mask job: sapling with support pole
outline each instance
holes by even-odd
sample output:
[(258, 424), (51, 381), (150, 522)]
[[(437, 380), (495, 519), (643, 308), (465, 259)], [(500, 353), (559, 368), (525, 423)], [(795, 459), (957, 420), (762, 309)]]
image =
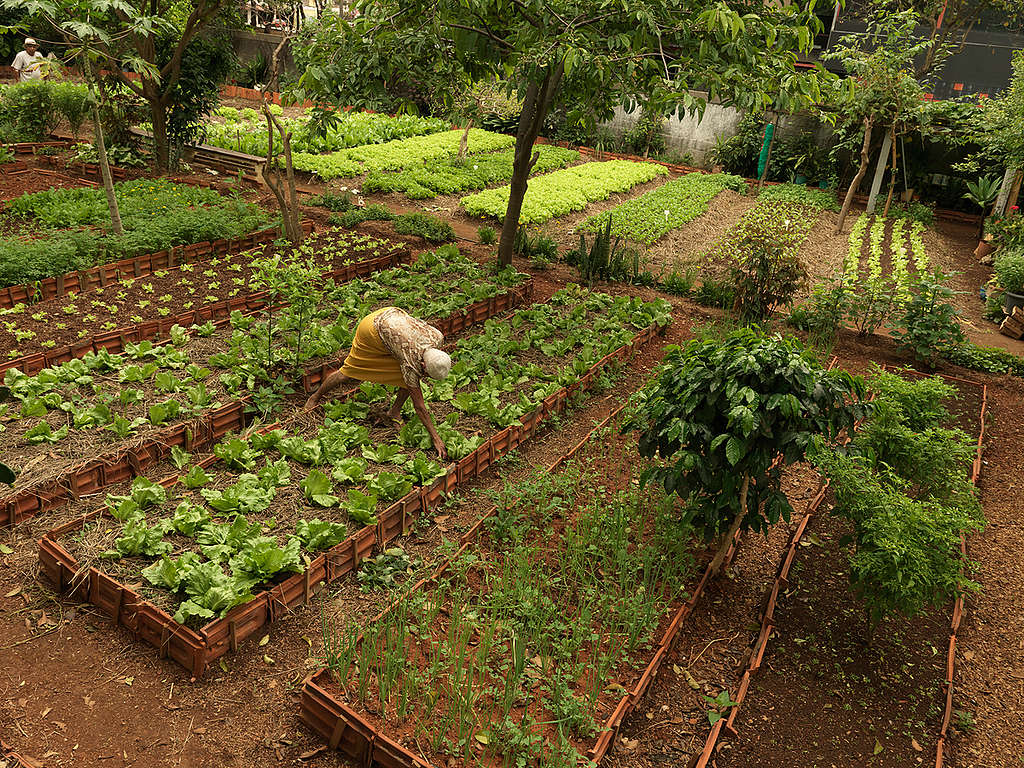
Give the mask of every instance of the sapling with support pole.
[[(273, 53), (270, 75), (262, 90), (261, 109), (267, 121), (268, 138), (267, 157), (263, 174), (264, 180), (275, 196), (282, 216), (282, 224), (285, 237), (296, 245), (302, 243), (303, 233), (300, 223), (299, 210), (292, 158), (291, 143), (292, 132), (290, 128), (286, 128), (278, 116), (271, 111), (271, 94), (274, 90), (278, 81), (281, 51), (290, 38), (287, 34), (280, 41)], [(285, 170), (283, 179), (280, 171), (275, 165), (274, 140), (275, 132), (280, 136)]]

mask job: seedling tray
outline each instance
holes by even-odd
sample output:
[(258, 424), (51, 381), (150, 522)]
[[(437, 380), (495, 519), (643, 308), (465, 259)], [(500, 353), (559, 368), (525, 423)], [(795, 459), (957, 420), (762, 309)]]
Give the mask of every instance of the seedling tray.
[[(378, 524), (365, 527), (311, 561), (309, 568), (259, 593), (255, 599), (230, 611), (225, 617), (211, 621), (197, 632), (175, 621), (169, 614), (142, 598), (138, 592), (114, 580), (95, 567), (85, 569), (58, 543), (61, 536), (80, 529), (104, 513), (98, 510), (48, 532), (40, 542), (40, 572), (63, 593), (92, 604), (157, 649), (161, 657), (170, 658), (198, 677), (208, 670), (211, 664), (288, 611), (309, 601), (314, 592), (354, 571), (362, 560), (407, 531), (420, 515), (437, 506), (449, 492), (486, 471), (493, 463), (535, 435), (547, 417), (564, 411), (571, 397), (589, 390), (594, 380), (610, 362), (627, 360), (661, 331), (655, 324), (636, 335), (631, 341), (598, 361), (577, 381), (547, 397), (537, 409), (523, 418), (520, 423), (501, 430), (464, 458), (449, 466), (445, 475), (427, 487), (416, 489), (378, 514)], [(161, 481), (165, 486), (177, 481), (176, 475)], [(216, 457), (208, 457), (204, 463), (213, 463)]]
[[(58, 479), (26, 488), (0, 500), (0, 527), (16, 524), (30, 517), (82, 496), (98, 492), (110, 485), (132, 479), (154, 464), (166, 458), (175, 446), (191, 452), (204, 450), (229, 433), (242, 430), (250, 422), (245, 410), (250, 397), (244, 397), (188, 422), (183, 422), (156, 433), (138, 443), (71, 468)], [(531, 277), (524, 284), (498, 296), (483, 300), (434, 323), (445, 335), (458, 332), (518, 305), (532, 302), (534, 283)], [(320, 365), (303, 376), (304, 386), (313, 386), (322, 379), (329, 366)]]

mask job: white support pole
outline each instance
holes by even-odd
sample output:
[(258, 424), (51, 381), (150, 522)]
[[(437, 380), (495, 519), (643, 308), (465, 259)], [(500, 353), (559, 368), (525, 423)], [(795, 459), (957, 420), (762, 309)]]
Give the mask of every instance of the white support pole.
[(892, 141), (890, 132), (886, 132), (880, 152), (866, 208), (866, 213), (873, 213), (884, 176), (885, 170), (888, 164), (889, 156), (891, 151)]

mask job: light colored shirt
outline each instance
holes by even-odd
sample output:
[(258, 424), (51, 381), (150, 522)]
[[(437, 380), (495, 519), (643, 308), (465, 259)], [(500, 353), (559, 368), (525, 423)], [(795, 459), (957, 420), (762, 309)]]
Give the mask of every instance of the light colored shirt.
[(398, 308), (387, 308), (375, 317), (374, 325), (384, 346), (398, 362), (402, 378), (408, 388), (417, 388), (423, 375), (423, 355), (426, 349), (439, 347), (443, 340), (443, 335), (440, 330)]
[(42, 74), (40, 65), (44, 60), (43, 55), (37, 50), (35, 54), (30, 56), (24, 49), (15, 56), (12, 66), (19, 74), (21, 83), (27, 81), (40, 78)]

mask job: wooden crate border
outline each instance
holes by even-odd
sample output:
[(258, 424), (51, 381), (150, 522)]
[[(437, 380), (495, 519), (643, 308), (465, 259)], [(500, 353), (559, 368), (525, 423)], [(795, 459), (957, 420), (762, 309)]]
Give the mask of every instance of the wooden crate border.
[[(0, 362), (0, 373), (16, 367), (26, 374), (33, 375), (46, 368), (104, 349), (111, 353), (121, 353), (127, 343), (137, 343), (143, 340), (167, 339), (173, 325), (187, 326), (213, 321), (218, 328), (228, 323), (232, 312), (252, 313), (264, 307), (268, 291), (258, 291), (243, 296), (225, 300), (183, 313), (177, 316), (144, 322), (97, 334), (60, 349), (27, 355), (8, 361)], [(342, 283), (409, 262), (412, 258), (410, 250), (348, 265), (326, 274), (326, 278)]]
[[(210, 622), (196, 632), (174, 622), (171, 617), (126, 587), (112, 580), (102, 581), (99, 570), (91, 566), (87, 572), (58, 542), (59, 537), (105, 514), (102, 509), (78, 518), (45, 534), (39, 548), (40, 573), (55, 585), (58, 591), (95, 605), (144, 641), (189, 670), (196, 678), (208, 670), (211, 664), (288, 611), (305, 603), (320, 589), (356, 570), (361, 561), (405, 532), (419, 515), (435, 507), (455, 488), (484, 471), (511, 448), (498, 449), (494, 445), (509, 446), (519, 445), (509, 437), (517, 429), (514, 425), (493, 435), (470, 455), (448, 467), (446, 474), (428, 486), (415, 489), (379, 513), (378, 524), (364, 527), (317, 557), (306, 572), (295, 574), (261, 592), (250, 602), (235, 608), (224, 617)], [(554, 397), (553, 413), (564, 408), (567, 399), (564, 387)], [(635, 351), (637, 338), (652, 338), (648, 328), (622, 348)], [(592, 366), (591, 371), (601, 370), (607, 363), (610, 355)], [(94, 579), (98, 587), (95, 595), (81, 584), (91, 585)], [(169, 485), (177, 480), (176, 474), (160, 482)], [(533, 420), (536, 430), (542, 418)], [(76, 582), (68, 577), (78, 573)], [(275, 423), (261, 431), (274, 429)]]

